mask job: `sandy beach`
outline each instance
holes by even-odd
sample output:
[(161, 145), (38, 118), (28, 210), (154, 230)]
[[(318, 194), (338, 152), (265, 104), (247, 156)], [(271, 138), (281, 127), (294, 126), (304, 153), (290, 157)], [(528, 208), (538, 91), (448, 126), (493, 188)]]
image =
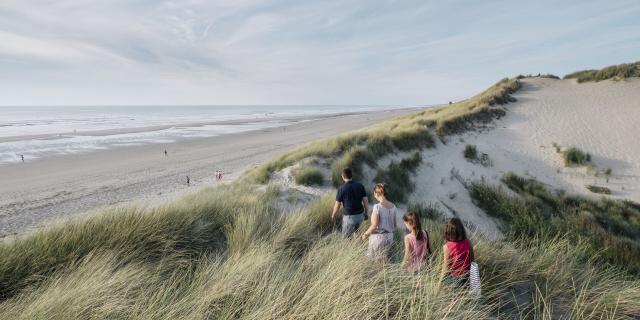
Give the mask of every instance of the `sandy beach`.
[[(283, 152), (313, 141), (364, 128), (394, 116), (415, 112), (415, 108), (398, 110), (316, 117), (320, 119), (277, 128), (273, 128), (174, 143), (127, 147), (79, 155), (62, 156), (20, 164), (0, 166), (0, 174), (3, 182), (0, 186), (0, 237), (19, 233), (33, 228), (50, 224), (59, 219), (83, 213), (90, 213), (108, 206), (127, 204), (142, 206), (156, 205), (186, 193), (215, 185), (214, 172), (219, 169), (225, 172), (223, 183), (232, 180), (244, 171)], [(191, 186), (186, 185), (186, 175), (190, 176)], [(166, 148), (168, 156), (163, 156)]]

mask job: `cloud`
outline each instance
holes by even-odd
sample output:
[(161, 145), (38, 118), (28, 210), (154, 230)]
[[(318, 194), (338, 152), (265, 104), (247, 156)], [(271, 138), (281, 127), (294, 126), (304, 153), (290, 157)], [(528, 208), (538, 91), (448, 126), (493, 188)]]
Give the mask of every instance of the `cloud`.
[(562, 73), (576, 69), (637, 60), (633, 54), (640, 45), (640, 2), (629, 0), (612, 2), (598, 1), (554, 1), (518, 2), (497, 0), (477, 2), (467, 1), (444, 1), (334, 0), (316, 1), (284, 0), (184, 1), (128, 0), (101, 1), (93, 0), (7, 0), (0, 4), (0, 77), (2, 81), (0, 105), (33, 104), (425, 104), (465, 98), (500, 78), (521, 73), (553, 72)]

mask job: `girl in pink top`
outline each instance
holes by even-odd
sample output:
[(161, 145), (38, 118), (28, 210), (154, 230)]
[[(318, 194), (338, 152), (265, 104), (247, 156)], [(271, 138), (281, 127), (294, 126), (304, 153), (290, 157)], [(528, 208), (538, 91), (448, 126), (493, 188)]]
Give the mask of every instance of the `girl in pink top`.
[(404, 263), (408, 272), (418, 272), (425, 266), (432, 251), (428, 235), (421, 227), (420, 218), (416, 212), (408, 212), (403, 216), (403, 220), (410, 233), (405, 236), (404, 241), (405, 254), (404, 255)]
[(443, 248), (444, 261), (442, 265), (442, 272), (441, 276), (445, 283), (452, 285), (463, 286), (467, 284), (469, 280), (470, 263), (474, 260), (474, 255), (473, 248), (467, 238), (464, 227), (460, 219), (456, 218), (451, 218), (445, 227), (444, 234), (446, 242)]

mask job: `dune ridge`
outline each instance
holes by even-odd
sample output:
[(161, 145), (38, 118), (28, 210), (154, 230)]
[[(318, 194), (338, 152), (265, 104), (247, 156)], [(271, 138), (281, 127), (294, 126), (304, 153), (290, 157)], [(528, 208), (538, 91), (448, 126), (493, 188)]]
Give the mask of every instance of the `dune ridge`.
[[(640, 281), (630, 264), (637, 262), (638, 236), (633, 234), (640, 222), (640, 204), (618, 200), (627, 194), (613, 194), (608, 202), (628, 206), (614, 221), (601, 221), (613, 206), (585, 206), (593, 197), (576, 197), (572, 192), (589, 195), (578, 178), (558, 172), (556, 159), (546, 160), (547, 151), (536, 144), (547, 140), (555, 126), (540, 123), (522, 126), (528, 115), (544, 120), (545, 107), (555, 89), (578, 84), (571, 80), (525, 78), (503, 80), (483, 93), (462, 102), (393, 119), (367, 129), (309, 145), (285, 154), (247, 173), (230, 185), (207, 189), (161, 207), (142, 210), (124, 208), (49, 228), (0, 244), (0, 315), (9, 318), (196, 318), (280, 318), (301, 319), (406, 318), (439, 319), (446, 318), (635, 319), (640, 312)], [(405, 181), (387, 181), (395, 191), (410, 194), (402, 207), (419, 211), (437, 249), (442, 246), (442, 219), (456, 214), (468, 221), (483, 281), (483, 299), (474, 301), (463, 292), (440, 287), (438, 274), (440, 259), (434, 259), (433, 268), (417, 275), (407, 275), (397, 262), (403, 252), (398, 240), (392, 250), (391, 265), (383, 266), (366, 260), (364, 243), (337, 238), (329, 218), (337, 170), (347, 165), (355, 167), (359, 179), (367, 184), (379, 178), (396, 179), (397, 173), (412, 172)], [(608, 257), (599, 236), (617, 239), (631, 249), (629, 256)], [(296, 185), (296, 175), (322, 173), (324, 187)], [(618, 147), (604, 147), (594, 149), (594, 166), (602, 166), (606, 157), (616, 158)], [(556, 193), (552, 184), (558, 181), (577, 188)], [(594, 142), (595, 137), (576, 134), (584, 140), (569, 143)], [(619, 172), (633, 176), (633, 166), (628, 167)], [(634, 90), (640, 82), (632, 78), (628, 83)], [(562, 168), (578, 174), (586, 168)], [(565, 211), (567, 204), (577, 204), (576, 210)], [(318, 170), (295, 170), (301, 166), (314, 167)], [(599, 88), (620, 83), (599, 82)], [(603, 117), (581, 115), (581, 119), (599, 119)], [(463, 155), (469, 144), (475, 151)], [(606, 101), (592, 108), (600, 111)], [(548, 141), (550, 152), (558, 152)], [(556, 114), (552, 120), (564, 121)]]

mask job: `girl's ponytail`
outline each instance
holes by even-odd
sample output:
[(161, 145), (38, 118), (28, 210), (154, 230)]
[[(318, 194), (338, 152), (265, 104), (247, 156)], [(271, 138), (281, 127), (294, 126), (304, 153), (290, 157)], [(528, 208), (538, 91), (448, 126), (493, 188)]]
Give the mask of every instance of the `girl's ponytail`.
[(410, 226), (411, 230), (415, 235), (417, 240), (420, 241), (424, 239), (424, 235), (422, 231), (421, 222), (419, 217), (417, 213), (412, 211), (406, 213), (403, 217), (403, 221), (404, 221)]

